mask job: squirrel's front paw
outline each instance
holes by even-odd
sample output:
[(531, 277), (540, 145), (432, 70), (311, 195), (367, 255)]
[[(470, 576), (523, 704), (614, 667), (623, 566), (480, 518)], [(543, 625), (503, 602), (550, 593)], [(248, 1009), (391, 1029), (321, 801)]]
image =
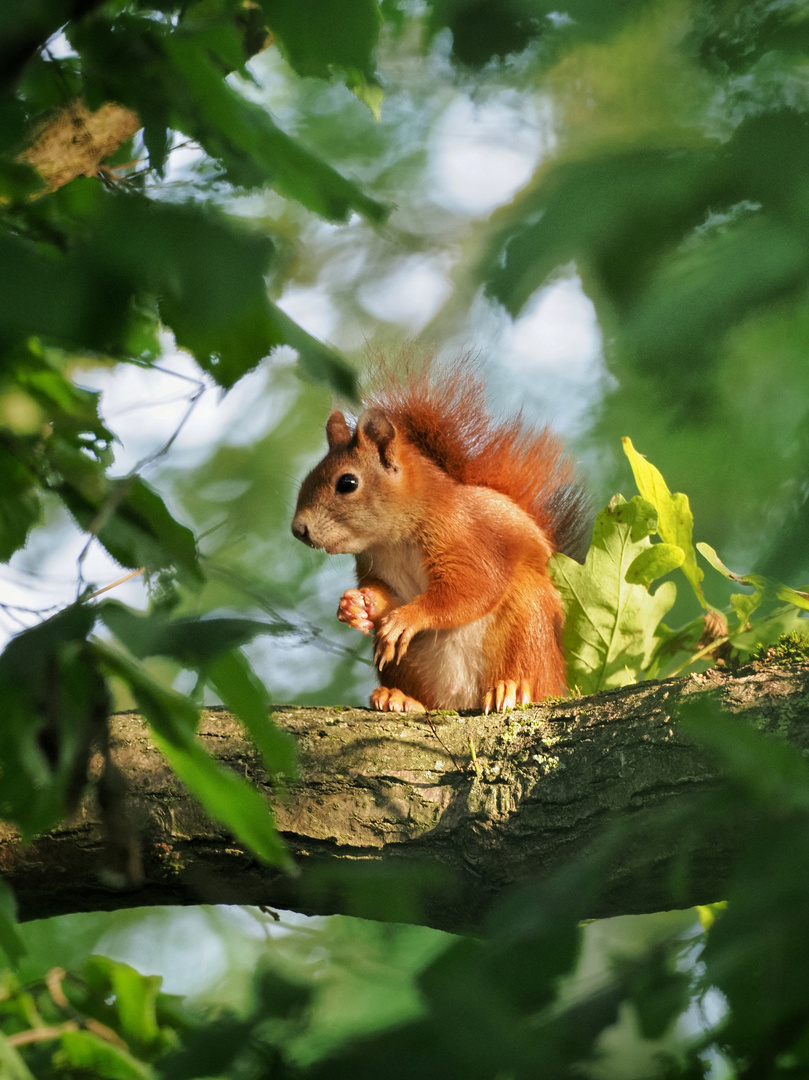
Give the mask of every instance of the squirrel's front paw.
[(369, 594), (371, 590), (363, 589), (352, 589), (346, 591), (341, 598), (337, 613), (338, 619), (368, 635), (373, 632), (374, 626), (371, 616), (372, 606), (372, 598)]
[(499, 712), (513, 709), (518, 704), (523, 705), (530, 704), (532, 700), (532, 694), (531, 685), (527, 680), (523, 680), (519, 683), (513, 680), (501, 680), (486, 691), (483, 701), (484, 713), (489, 714), (493, 709)]
[(383, 670), (386, 665), (394, 660), (398, 662), (403, 659), (407, 651), (409, 644), (418, 628), (414, 626), (401, 615), (398, 609), (383, 618), (377, 630), (374, 658), (379, 671)]

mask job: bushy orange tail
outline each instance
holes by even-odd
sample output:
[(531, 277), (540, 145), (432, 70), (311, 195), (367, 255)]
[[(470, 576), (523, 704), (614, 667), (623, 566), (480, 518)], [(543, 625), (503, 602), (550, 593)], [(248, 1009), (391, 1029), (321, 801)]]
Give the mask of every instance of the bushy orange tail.
[(545, 532), (555, 548), (575, 557), (584, 557), (590, 516), (587, 498), (559, 438), (548, 429), (534, 430), (519, 417), (498, 425), (486, 408), (484, 386), (469, 360), (461, 360), (448, 370), (437, 368), (428, 363), (418, 370), (408, 367), (401, 379), (382, 366), (380, 387), (367, 397), (365, 404), (381, 408), (411, 444), (443, 470), (462, 483), (489, 487), (511, 498), (531, 516)]

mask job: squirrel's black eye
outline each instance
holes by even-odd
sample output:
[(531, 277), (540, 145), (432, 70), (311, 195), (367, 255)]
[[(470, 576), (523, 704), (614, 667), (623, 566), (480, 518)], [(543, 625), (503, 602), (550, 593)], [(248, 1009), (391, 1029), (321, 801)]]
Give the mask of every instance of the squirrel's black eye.
[(359, 485), (359, 478), (353, 474), (347, 473), (342, 475), (337, 479), (335, 487), (336, 492), (340, 494), (345, 494), (355, 491)]

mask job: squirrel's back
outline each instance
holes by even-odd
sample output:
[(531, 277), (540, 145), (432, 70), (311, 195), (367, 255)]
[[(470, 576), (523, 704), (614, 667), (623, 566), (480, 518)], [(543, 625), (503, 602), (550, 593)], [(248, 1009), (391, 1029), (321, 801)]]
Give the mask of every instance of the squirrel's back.
[(537, 522), (556, 549), (578, 558), (583, 557), (589, 520), (589, 503), (560, 439), (547, 427), (537, 430), (526, 424), (520, 416), (502, 423), (495, 421), (486, 407), (483, 383), (468, 360), (462, 360), (449, 369), (438, 369), (427, 363), (420, 370), (408, 369), (402, 377), (383, 368), (378, 388), (366, 398), (366, 405), (380, 408), (396, 427), (419, 452), (460, 483), (491, 488), (511, 498)]

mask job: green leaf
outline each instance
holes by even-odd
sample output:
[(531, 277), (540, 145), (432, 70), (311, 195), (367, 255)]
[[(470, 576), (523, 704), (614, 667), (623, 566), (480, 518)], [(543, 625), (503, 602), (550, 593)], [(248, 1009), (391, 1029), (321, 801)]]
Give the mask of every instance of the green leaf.
[(339, 395), (351, 401), (358, 401), (357, 374), (345, 360), (310, 335), (279, 308), (272, 306), (272, 319), (282, 339), (298, 351), (303, 374), (311, 380), (326, 383)]
[(33, 167), (17, 161), (0, 160), (0, 197), (4, 202), (28, 199), (44, 187), (44, 183)]
[(188, 1026), (191, 1017), (178, 1005), (179, 998), (161, 992), (162, 977), (141, 974), (129, 965), (98, 955), (92, 955), (85, 960), (80, 973), (73, 974), (63, 982), (63, 989), (73, 1010), (96, 1020), (119, 1035), (139, 1059), (152, 1060), (174, 1046), (177, 1030)]
[(173, 568), (186, 583), (193, 586), (203, 580), (193, 533), (173, 518), (162, 499), (145, 481), (138, 476), (111, 482), (109, 488), (101, 495), (77, 490), (75, 483), (60, 483), (56, 489), (80, 526), (95, 535), (111, 556), (123, 566), (133, 569), (144, 567), (149, 571)]
[(41, 503), (35, 477), (25, 464), (0, 441), (0, 473), (3, 479), (0, 488), (0, 561), (4, 562), (11, 558), (12, 554), (24, 546), (29, 532), (41, 516)]
[(119, 1029), (126, 1042), (139, 1054), (154, 1053), (166, 1048), (166, 1039), (160, 1028), (157, 1017), (157, 1004), (162, 984), (162, 976), (143, 976), (129, 965), (94, 956), (88, 963), (102, 961), (107, 972), (111, 994), (120, 1025)]
[(658, 364), (674, 367), (683, 355), (698, 369), (703, 357), (720, 343), (724, 336), (758, 309), (799, 295), (805, 287), (809, 265), (806, 248), (795, 233), (794, 224), (776, 221), (757, 213), (751, 217), (742, 216), (725, 230), (701, 238), (662, 261), (640, 300), (632, 308), (625, 326), (627, 345), (643, 358), (654, 357)]
[(762, 617), (757, 618), (751, 625), (740, 621), (738, 628), (733, 633), (731, 639), (734, 647), (741, 653), (751, 653), (756, 657), (760, 655), (760, 651), (770, 646), (779, 646), (784, 636), (795, 633), (805, 634), (807, 623), (799, 608), (789, 604), (781, 607), (776, 607)]
[(500, 226), (485, 254), (481, 271), (488, 292), (504, 304), (511, 314), (517, 314), (554, 271), (575, 259), (583, 276), (595, 275), (599, 285), (621, 310), (635, 300), (651, 269), (669, 247), (704, 218), (706, 200), (720, 200), (728, 179), (717, 163), (717, 145), (706, 140), (702, 146), (673, 149), (640, 147), (542, 166), (525, 194), (499, 215)]
[(761, 588), (763, 585), (763, 579), (759, 577), (755, 577), (755, 586), (753, 577), (746, 577), (738, 575), (729, 570), (719, 557), (715, 550), (708, 544), (704, 542), (698, 542), (696, 546), (700, 553), (710, 564), (715, 569), (728, 579), (741, 584), (751, 585), (752, 587)]
[(0, 1031), (0, 1072), (5, 1080), (37, 1080), (33, 1073), (29, 1070), (24, 1060), (16, 1048), (10, 1045), (5, 1035)]
[[(164, 150), (162, 132), (169, 126), (199, 142), (208, 154), (224, 163), (229, 181), (237, 185), (256, 187), (273, 186), (281, 193), (331, 221), (346, 220), (353, 210), (378, 223), (387, 216), (387, 209), (278, 128), (263, 108), (245, 99), (225, 79), (226, 72), (208, 31), (192, 23), (171, 28), (145, 16), (119, 14), (112, 23), (96, 12), (96, 18), (72, 24), (69, 38), (84, 60), (85, 74), (104, 96), (134, 109), (154, 133), (156, 160), (152, 163), (161, 166)], [(344, 0), (340, 11), (351, 9), (357, 14), (345, 24), (347, 29), (369, 22), (370, 0), (349, 4)], [(369, 52), (361, 40), (353, 44), (355, 58), (364, 64)], [(324, 5), (327, 20), (334, 5)]]
[(430, 22), (433, 33), (446, 25), (452, 32), (453, 54), (456, 59), (472, 67), (479, 68), (494, 58), (503, 58), (521, 51), (547, 27), (541, 20), (543, 4), (530, 0), (432, 0)]
[(152, 727), (155, 741), (176, 774), (212, 817), (225, 825), (243, 843), (266, 863), (291, 867), (290, 858), (275, 828), (272, 812), (260, 793), (233, 772), (220, 765), (210, 757), (195, 738), (199, 713), (188, 699), (165, 689), (151, 679), (142, 669), (96, 640), (93, 647), (105, 665), (128, 685), (141, 711)]
[(91, 453), (96, 459), (101, 458), (114, 439), (113, 433), (108, 429), (99, 416), (100, 394), (78, 387), (64, 374), (65, 358), (61, 351), (47, 349), (34, 340), (28, 342), (24, 358), (16, 365), (15, 375), (18, 385), (38, 403), (44, 418), (63, 438), (72, 438), (84, 453)]
[[(660, 471), (642, 455), (637, 452), (628, 437), (623, 437), (622, 446), (629, 461), (640, 494), (655, 507), (658, 515), (658, 532), (665, 545), (675, 545), (681, 549), (683, 556), (680, 564), (699, 601), (704, 608), (708, 606), (702, 591), (701, 582), (704, 576), (702, 569), (697, 565), (693, 539), (693, 518), (687, 496), (681, 493), (672, 495)], [(649, 580), (661, 575), (656, 573)]]
[[(43, 112), (47, 109), (56, 109), (64, 105), (66, 99), (81, 95), (81, 83), (80, 62), (75, 58), (64, 57), (57, 60), (49, 57), (46, 49), (30, 58), (19, 84), (19, 88), (23, 97), (30, 102), (36, 102), (39, 109)], [(55, 10), (56, 4), (51, 9)]]
[(109, 710), (109, 699), (105, 682), (86, 639), (96, 618), (93, 610), (82, 605), (71, 605), (50, 619), (15, 636), (0, 655), (0, 699), (3, 703), (3, 722), (0, 729), (0, 816), (18, 825), (25, 839), (55, 826), (73, 807), (85, 784), (93, 742), (102, 734)]
[(228, 179), (237, 186), (253, 187), (267, 185), (329, 221), (346, 221), (352, 212), (359, 213), (379, 225), (388, 218), (389, 208), (364, 193), (360, 188), (279, 128), (264, 109), (243, 99), (225, 83), (216, 84), (200, 70), (198, 54), (174, 43), (171, 50), (173, 63), (182, 70), (194, 95), (199, 98), (204, 126), (182, 116), (176, 117), (177, 127), (199, 141), (211, 156), (221, 159), (226, 167)]
[(279, 632), (271, 623), (245, 618), (200, 617), (168, 618), (160, 614), (144, 615), (114, 600), (106, 600), (97, 605), (98, 615), (133, 655), (140, 659), (150, 656), (165, 655), (193, 667), (203, 667), (217, 657), (239, 645), (246, 644), (260, 634)]
[[(250, 849), (265, 863), (291, 870), (293, 866), (288, 852), (275, 827), (274, 817), (268, 804), (259, 791), (234, 773), (215, 762), (198, 743), (190, 743), (181, 748), (172, 741), (164, 738), (156, 730), (155, 741), (177, 776), (197, 798), (208, 813), (227, 827), (240, 842)], [(141, 696), (138, 700), (149, 720), (154, 723), (154, 708)]]
[(661, 1039), (674, 1023), (685, 1011), (689, 1005), (691, 977), (690, 973), (676, 970), (674, 957), (662, 949), (655, 949), (632, 973), (629, 980), (629, 997), (636, 1011), (641, 1032), (645, 1039), (654, 1040)]
[[(170, 1056), (164, 1066), (162, 1075), (168, 1080), (195, 1080), (202, 1077), (221, 1078), (240, 1075), (234, 1067), (254, 1040), (255, 1016), (245, 1019), (238, 1019), (223, 1007), (190, 1034), (183, 1042), (182, 1046)], [(273, 1025), (271, 1030), (279, 1030)]]
[(638, 584), (646, 588), (655, 580), (674, 569), (682, 566), (685, 559), (685, 554), (681, 547), (671, 544), (660, 543), (653, 545), (640, 553), (632, 562), (626, 572), (626, 581), (631, 584)]
[(747, 623), (754, 612), (758, 609), (763, 599), (763, 594), (759, 589), (752, 593), (746, 594), (732, 594), (730, 597), (730, 604), (733, 611), (737, 618), (737, 629), (742, 629)]
[(755, 600), (754, 608), (766, 599), (778, 598), (803, 610), (809, 610), (809, 592), (797, 590), (761, 575), (756, 574), (738, 575), (728, 569), (711, 546), (703, 542), (699, 542), (696, 547), (714, 569), (730, 580), (750, 587), (755, 590), (752, 597), (743, 596), (738, 601), (736, 597), (731, 598), (732, 602), (736, 600), (733, 608), (739, 607), (741, 611)]
[[(0, 348), (11, 348), (33, 336), (67, 349), (96, 350), (120, 356), (139, 342), (149, 350), (153, 316), (146, 320), (141, 312), (157, 301), (163, 321), (173, 329), (178, 344), (190, 350), (221, 387), (229, 388), (281, 344), (288, 343), (299, 350), (305, 374), (330, 383), (338, 393), (355, 395), (355, 377), (339, 354), (316, 341), (269, 301), (266, 286), (274, 247), (266, 236), (241, 228), (210, 208), (170, 205), (120, 190), (113, 195), (80, 179), (38, 201), (43, 214), (49, 209), (58, 220), (83, 221), (82, 235), (66, 248), (63, 242), (49, 252), (22, 237), (0, 233), (0, 274), (7, 286), (0, 311)], [(208, 73), (229, 107), (211, 119), (211, 132), (219, 131), (235, 169), (257, 169), (256, 183), (267, 184), (269, 173), (293, 196), (333, 220), (344, 220), (356, 209), (380, 222), (387, 210), (278, 130), (263, 110), (239, 97), (216, 70)], [(235, 148), (227, 140), (240, 134), (253, 149)], [(47, 306), (37, 302), (41, 294), (50, 297)], [(192, 64), (180, 45), (179, 53)]]
[(787, 586), (775, 583), (774, 587), (776, 596), (780, 599), (792, 604), (800, 609), (809, 611), (809, 593), (804, 591), (798, 591)]
[(165, 655), (199, 670), (221, 699), (224, 705), (242, 721), (270, 772), (296, 774), (295, 744), (289, 735), (279, 730), (270, 720), (271, 702), (264, 686), (255, 675), (247, 660), (237, 647), (250, 641), (259, 634), (278, 632), (278, 628), (269, 623), (243, 618), (187, 618), (173, 619), (137, 613), (116, 601), (108, 600), (98, 605), (98, 615), (132, 654), (139, 658), (157, 655)]
[(377, 0), (307, 0), (303, 4), (297, 0), (260, 0), (268, 25), (282, 52), (298, 75), (330, 78), (336, 68), (345, 73), (349, 86), (354, 87), (360, 77), (369, 83), (375, 82), (375, 53), (382, 21)]
[(799, 751), (781, 738), (763, 734), (746, 721), (723, 715), (709, 703), (686, 704), (677, 717), (686, 732), (708, 750), (720, 763), (723, 771), (763, 810), (769, 813), (782, 814), (796, 810), (809, 811), (809, 767)]
[(355, 396), (355, 374), (338, 354), (314, 339), (269, 300), (266, 283), (274, 248), (268, 237), (249, 232), (210, 209), (165, 205), (138, 197), (111, 199), (99, 219), (86, 255), (90, 266), (128, 280), (131, 294), (155, 293), (163, 319), (173, 330), (178, 344), (191, 351), (202, 368), (210, 373), (219, 386), (228, 389), (281, 344), (289, 344), (299, 352), (304, 373), (329, 384), (340, 394)]
[[(66, 273), (67, 259), (57, 257), (49, 259), (30, 242), (3, 229), (0, 233), (0, 277), (4, 284), (3, 303), (0, 307), (0, 347), (7, 354), (32, 334), (61, 343), (79, 345), (78, 336), (84, 337), (84, 346), (92, 348), (99, 340), (98, 327), (88, 325), (86, 337), (77, 333), (78, 315), (85, 308), (82, 275)], [(44, 306), (36, 301), (43, 295), (49, 296), (49, 304)], [(105, 326), (106, 320), (101, 319), (101, 327)]]
[(294, 740), (289, 734), (278, 729), (270, 720), (271, 702), (264, 686), (253, 672), (246, 658), (240, 651), (232, 650), (220, 654), (205, 670), (206, 679), (228, 709), (240, 718), (261, 755), (268, 770), (294, 777), (297, 773), (297, 758)]
[(371, 112), (375, 121), (380, 122), (382, 105), (384, 100), (384, 91), (378, 84), (366, 82), (363, 80), (358, 80), (351, 87), (352, 91), (360, 100), (364, 102)]
[(0, 879), (0, 948), (5, 954), (10, 964), (16, 968), (27, 950), (17, 930), (16, 905), (13, 893), (7, 884)]
[(652, 546), (648, 536), (657, 529), (657, 513), (650, 503), (638, 496), (628, 502), (616, 495), (608, 507), (597, 516), (591, 546), (583, 566), (560, 553), (553, 554), (548, 568), (565, 604), (563, 642), (568, 661), (568, 681), (586, 693), (636, 682), (648, 664), (655, 646), (657, 626), (676, 599), (676, 586), (671, 582), (663, 583), (653, 595), (643, 585), (627, 582), (627, 572), (637, 558)]
[(61, 1071), (67, 1071), (112, 1080), (154, 1080), (154, 1072), (149, 1066), (137, 1060), (127, 1051), (89, 1031), (64, 1031), (60, 1037), (60, 1050), (55, 1056), (57, 1065)]
[(125, 282), (131, 295), (156, 294), (163, 321), (173, 329), (178, 344), (191, 351), (202, 368), (210, 373), (219, 385), (228, 389), (285, 340), (273, 324), (266, 284), (274, 247), (268, 237), (243, 230), (211, 209), (166, 205), (136, 196), (109, 199), (88, 243), (87, 260), (101, 271)]

